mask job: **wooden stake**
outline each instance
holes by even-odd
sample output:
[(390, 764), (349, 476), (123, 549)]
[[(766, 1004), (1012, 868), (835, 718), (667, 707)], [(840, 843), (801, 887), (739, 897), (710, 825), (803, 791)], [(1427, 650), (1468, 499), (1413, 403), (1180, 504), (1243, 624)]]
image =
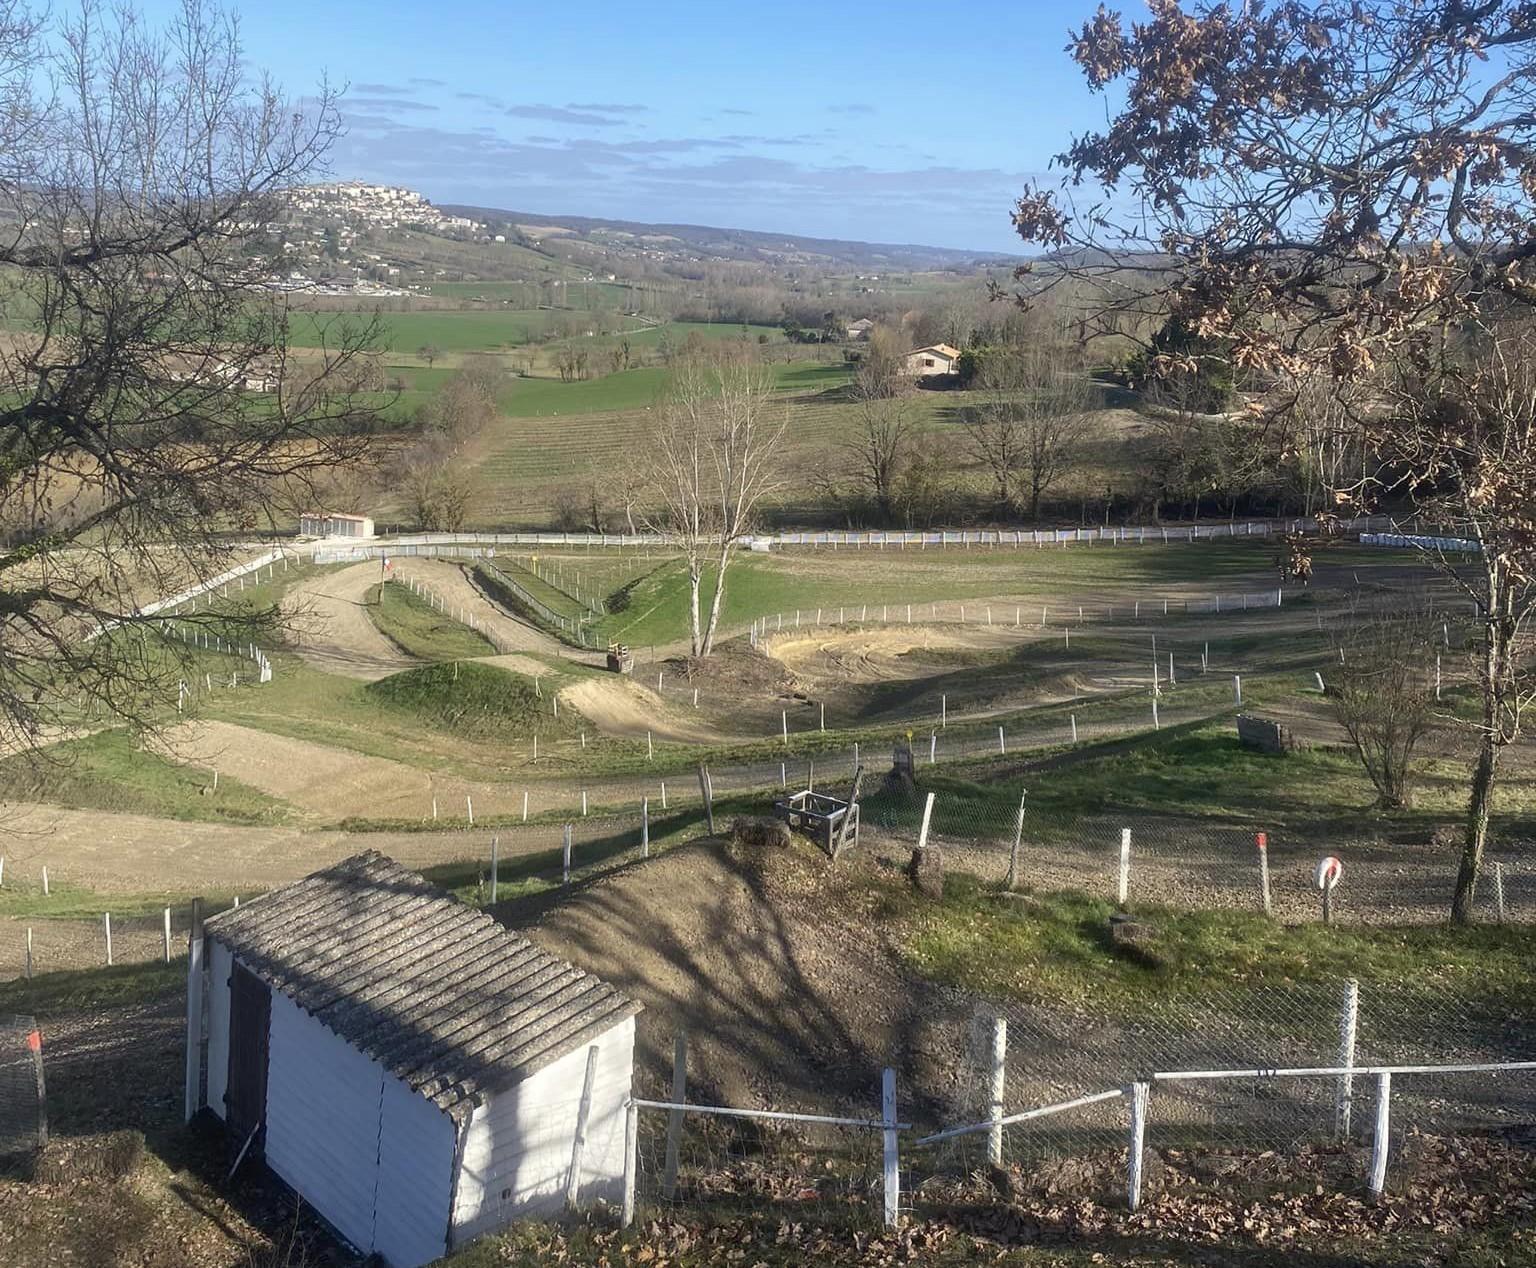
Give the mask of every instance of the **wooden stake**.
[(565, 1203), (568, 1210), (575, 1210), (578, 1205), (582, 1166), (598, 1058), (600, 1049), (594, 1044), (588, 1048), (584, 1080), (579, 1102), (570, 1163), (566, 1182)]
[[(680, 1143), (683, 1124), (683, 1111), (678, 1109), (669, 1110), (666, 1140), (662, 1194), (668, 1200), (675, 1198), (679, 1160)], [(687, 1032), (679, 1030), (675, 1036), (671, 1097), (673, 1105), (686, 1104), (687, 1078)]]

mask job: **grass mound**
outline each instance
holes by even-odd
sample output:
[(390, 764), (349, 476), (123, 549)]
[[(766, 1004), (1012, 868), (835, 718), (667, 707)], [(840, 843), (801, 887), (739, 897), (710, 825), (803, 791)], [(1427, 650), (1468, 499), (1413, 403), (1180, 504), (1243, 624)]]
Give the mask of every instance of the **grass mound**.
[(378, 630), (408, 655), (430, 661), (444, 661), (473, 658), (495, 654), (499, 649), (480, 633), (439, 611), (401, 584), (389, 584), (371, 589), (367, 598), (368, 610)]
[(563, 737), (574, 735), (579, 725), (590, 726), (577, 711), (562, 707), (557, 717), (553, 709), (553, 684), (545, 684), (541, 690), (530, 677), (469, 660), (458, 664), (438, 664), (402, 672), (370, 684), (364, 690), (370, 699), (398, 711), (408, 713), (434, 728), (471, 739), (524, 739), (530, 736)]
[(231, 777), (222, 777), (214, 793), (210, 773), (204, 768), (180, 764), (140, 747), (126, 729), (114, 728), (58, 743), (38, 754), (17, 754), (0, 760), (0, 799), (189, 820), (241, 823), (280, 823), (288, 814), (287, 804)]

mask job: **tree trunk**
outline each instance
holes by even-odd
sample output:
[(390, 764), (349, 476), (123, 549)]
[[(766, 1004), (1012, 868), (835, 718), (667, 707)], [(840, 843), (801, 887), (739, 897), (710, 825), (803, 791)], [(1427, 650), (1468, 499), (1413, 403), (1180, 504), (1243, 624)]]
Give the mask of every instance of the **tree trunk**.
[(1474, 918), (1476, 888), (1481, 869), (1488, 831), (1498, 752), (1498, 747), (1494, 731), (1488, 728), (1481, 739), (1473, 778), (1469, 804), (1466, 837), (1457, 877), (1451, 912), (1452, 923), (1463, 926), (1471, 924)]
[(712, 653), (726, 586), (726, 578), (730, 552), (728, 546), (722, 549), (718, 561), (716, 585), (704, 638), (701, 656), (707, 657)]
[(690, 614), (691, 654), (697, 658), (701, 653), (700, 598), (701, 570), (697, 564), (691, 562), (689, 566), (690, 590)]

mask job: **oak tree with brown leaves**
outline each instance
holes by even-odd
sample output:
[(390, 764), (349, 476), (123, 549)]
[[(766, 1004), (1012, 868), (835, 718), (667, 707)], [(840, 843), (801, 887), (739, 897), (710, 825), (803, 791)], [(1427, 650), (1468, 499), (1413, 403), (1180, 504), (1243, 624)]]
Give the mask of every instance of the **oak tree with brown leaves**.
[[(1072, 36), (1068, 50), (1091, 86), (1111, 99), (1105, 127), (1075, 138), (1059, 157), (1061, 184), (1027, 188), (1014, 210), (1014, 225), (1026, 241), (1052, 250), (1045, 262), (1021, 273), (1021, 300), (1073, 281), (1111, 298), (1084, 321), (1089, 332), (1146, 328), (1175, 317), (1267, 389), (1254, 404), (1257, 420), (1277, 450), (1292, 448), (1295, 400), (1320, 389), (1360, 403), (1353, 419), (1367, 461), (1331, 492), (1340, 506), (1404, 505), (1481, 544), (1475, 561), (1435, 557), (1476, 608), (1481, 707), (1462, 858), (1451, 913), (1458, 923), (1471, 920), (1501, 751), (1517, 736), (1529, 688), (1522, 654), (1536, 590), (1536, 413), (1528, 400), (1517, 327), (1536, 294), (1536, 5), (1495, 0), (1385, 0), (1370, 4), (1304, 0), (1274, 6), (1151, 2), (1149, 19), (1132, 23), (1104, 7)], [(1164, 355), (1159, 371), (1174, 374), (1199, 368)]]

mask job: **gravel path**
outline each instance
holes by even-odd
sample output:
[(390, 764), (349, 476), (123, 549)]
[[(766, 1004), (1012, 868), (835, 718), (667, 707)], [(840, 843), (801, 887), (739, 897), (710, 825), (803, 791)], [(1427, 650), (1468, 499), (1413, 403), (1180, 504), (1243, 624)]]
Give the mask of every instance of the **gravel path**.
[(367, 611), (366, 598), (369, 589), (379, 582), (379, 564), (367, 561), (306, 580), (291, 589), (285, 603), (299, 614), (296, 623), (301, 629), (297, 650), (304, 659), (319, 670), (365, 681), (376, 680), (420, 663), (404, 654), (378, 630)]

